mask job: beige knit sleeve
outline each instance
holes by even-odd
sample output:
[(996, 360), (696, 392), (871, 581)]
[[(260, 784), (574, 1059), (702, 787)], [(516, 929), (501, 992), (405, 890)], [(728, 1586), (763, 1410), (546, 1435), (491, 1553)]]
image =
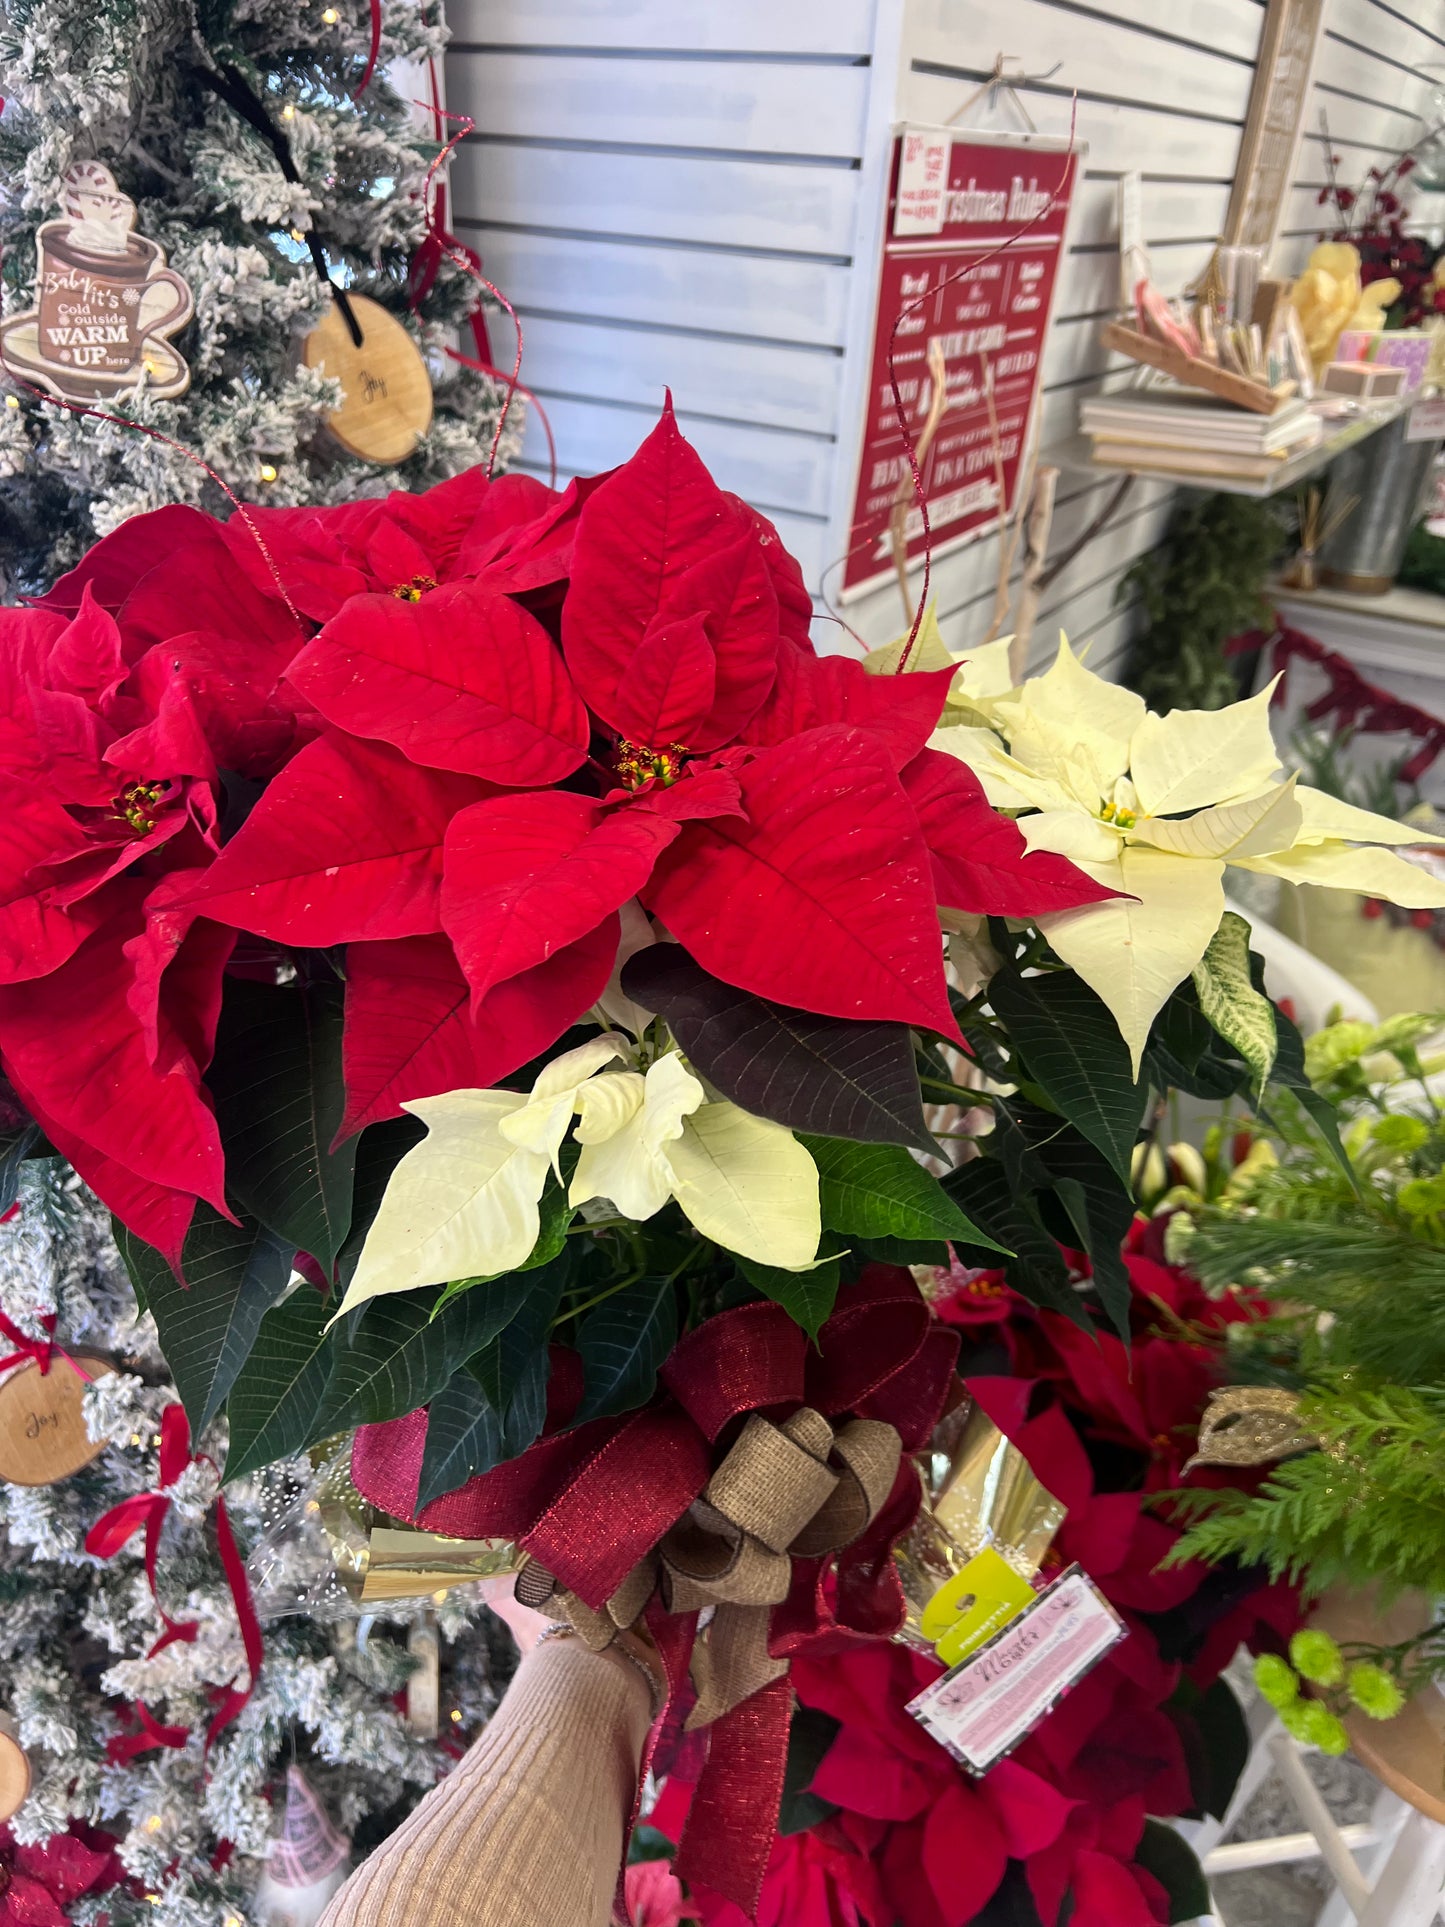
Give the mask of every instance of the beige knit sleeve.
[(318, 1927), (607, 1927), (650, 1714), (648, 1685), (642, 1672), (618, 1653), (592, 1654), (576, 1640), (544, 1642), (526, 1658), (496, 1715), (455, 1771), (428, 1794), (400, 1829), (364, 1862), (329, 1905)]

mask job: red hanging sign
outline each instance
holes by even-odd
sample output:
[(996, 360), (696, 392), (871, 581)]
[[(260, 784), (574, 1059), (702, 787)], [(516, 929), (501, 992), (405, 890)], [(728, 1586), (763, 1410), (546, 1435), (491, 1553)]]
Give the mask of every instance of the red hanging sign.
[[(895, 138), (859, 468), (843, 580), (844, 596), (872, 587), (892, 573), (891, 518), (901, 483), (911, 486), (910, 462), (893, 395), (895, 378), (914, 441), (927, 421), (933, 396), (929, 346), (936, 341), (943, 352), (948, 405), (921, 465), (935, 555), (994, 528), (1012, 505), (1033, 424), (1044, 344), (1057, 282), (1080, 151), (1064, 141), (908, 127)], [(909, 561), (923, 553), (923, 517), (910, 496), (905, 526)], [(985, 384), (992, 379), (1003, 471), (1002, 503)]]

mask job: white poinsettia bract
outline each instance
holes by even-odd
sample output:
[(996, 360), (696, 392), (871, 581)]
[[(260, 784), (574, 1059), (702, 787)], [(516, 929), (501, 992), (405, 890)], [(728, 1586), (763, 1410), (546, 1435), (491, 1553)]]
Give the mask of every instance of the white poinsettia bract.
[(644, 1222), (674, 1198), (699, 1233), (740, 1256), (787, 1269), (805, 1268), (814, 1260), (821, 1231), (817, 1166), (790, 1130), (709, 1096), (677, 1051), (668, 1051), (641, 1072), (633, 1045), (619, 1033), (607, 1033), (566, 1052), (544, 1068), (528, 1094), (501, 1090), (460, 1090), (405, 1105), (427, 1125), (428, 1136), (398, 1162), (364, 1246), (341, 1312), (381, 1295), (505, 1273), (526, 1264), (541, 1234), (540, 1202), (551, 1171), (561, 1177), (560, 1150), (573, 1125), (580, 1153), (567, 1196), (572, 1207), (607, 1198), (623, 1218)]
[[(995, 807), (1015, 812), (1030, 849), (1056, 852), (1120, 894), (1112, 900), (1039, 918), (1054, 950), (1107, 1003), (1129, 1045), (1136, 1074), (1152, 1022), (1174, 989), (1202, 959), (1223, 916), (1225, 867), (1359, 892), (1410, 908), (1445, 907), (1445, 885), (1382, 846), (1445, 841), (1306, 787), (1282, 771), (1267, 717), (1273, 684), (1248, 700), (1214, 711), (1150, 712), (1141, 697), (1088, 671), (1063, 638), (1050, 670), (1001, 696), (992, 687), (976, 692), (988, 727), (962, 723), (938, 729), (931, 744), (969, 764)], [(969, 700), (969, 666), (965, 662), (954, 702)]]

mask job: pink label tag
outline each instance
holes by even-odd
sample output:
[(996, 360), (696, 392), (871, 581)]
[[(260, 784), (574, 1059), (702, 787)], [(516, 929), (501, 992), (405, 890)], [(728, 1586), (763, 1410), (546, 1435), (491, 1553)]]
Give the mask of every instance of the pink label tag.
[(1024, 1737), (1128, 1630), (1082, 1569), (1072, 1566), (982, 1647), (913, 1699), (906, 1708), (970, 1773), (983, 1774)]

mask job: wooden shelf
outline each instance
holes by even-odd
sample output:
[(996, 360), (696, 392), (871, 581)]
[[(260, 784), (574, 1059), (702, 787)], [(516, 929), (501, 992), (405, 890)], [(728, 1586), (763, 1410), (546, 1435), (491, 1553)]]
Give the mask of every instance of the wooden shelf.
[(1281, 462), (1267, 479), (1236, 478), (1226, 475), (1185, 473), (1165, 467), (1100, 462), (1095, 459), (1092, 436), (1079, 433), (1044, 453), (1040, 459), (1065, 469), (1117, 476), (1132, 475), (1199, 490), (1265, 498), (1287, 490), (1321, 470), (1339, 454), (1397, 418), (1404, 404), (1397, 400), (1367, 405), (1360, 414), (1327, 429), (1321, 439)]

